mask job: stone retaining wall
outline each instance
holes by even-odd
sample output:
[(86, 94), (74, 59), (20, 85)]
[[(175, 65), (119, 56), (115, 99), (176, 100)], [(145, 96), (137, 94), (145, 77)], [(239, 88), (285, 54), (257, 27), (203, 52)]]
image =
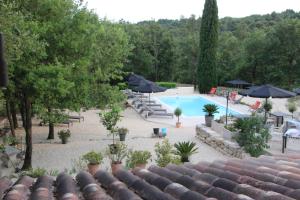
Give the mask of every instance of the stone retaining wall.
[(207, 144), (223, 154), (238, 158), (243, 158), (248, 157), (248, 153), (247, 155), (243, 150), (236, 142), (227, 140), (222, 137), (221, 135), (214, 131), (210, 128), (205, 126), (206, 125), (197, 125), (196, 128), (196, 136), (203, 142)]

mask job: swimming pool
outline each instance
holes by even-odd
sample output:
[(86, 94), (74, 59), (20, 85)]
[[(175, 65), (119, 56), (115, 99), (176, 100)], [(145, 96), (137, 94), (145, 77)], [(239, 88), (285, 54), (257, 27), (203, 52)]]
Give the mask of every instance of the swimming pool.
[[(223, 106), (214, 102), (208, 100), (202, 97), (198, 96), (167, 96), (163, 97), (158, 97), (161, 102), (169, 107), (174, 110), (178, 107), (182, 109), (182, 112), (183, 116), (191, 117), (204, 116), (205, 116), (205, 112), (202, 110), (205, 104), (215, 104), (217, 105), (219, 109), (219, 113), (215, 114), (215, 118), (218, 118), (226, 114), (226, 107)], [(241, 115), (241, 113), (228, 109), (228, 115)]]

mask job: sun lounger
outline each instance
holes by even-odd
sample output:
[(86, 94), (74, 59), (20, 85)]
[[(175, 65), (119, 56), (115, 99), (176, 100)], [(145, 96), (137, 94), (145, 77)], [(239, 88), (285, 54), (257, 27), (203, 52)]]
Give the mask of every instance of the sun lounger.
[(137, 103), (156, 103), (156, 101), (152, 100), (148, 101), (150, 100), (142, 99), (136, 99), (132, 101), (132, 103), (133, 105)]
[(258, 110), (261, 104), (261, 102), (260, 101), (256, 101), (255, 104), (251, 105), (250, 106), (249, 111), (254, 112)]
[(168, 117), (172, 117), (173, 119), (174, 114), (172, 113), (159, 112), (151, 110), (152, 111), (147, 111), (145, 117), (147, 118), (153, 116), (157, 116)]
[(209, 93), (210, 95), (214, 95), (216, 92), (217, 88), (213, 87), (212, 87)]
[(158, 112), (162, 112), (166, 113), (167, 111), (167, 109), (159, 108), (150, 108), (145, 105), (143, 105), (141, 109), (140, 107), (139, 113), (141, 114), (145, 111), (151, 111)]
[(81, 119), (84, 121), (84, 116), (68, 116), (69, 119), (78, 120), (80, 123)]
[(136, 107), (138, 109), (139, 109), (143, 106), (152, 107), (150, 108), (155, 107), (162, 107), (162, 105), (161, 104), (151, 103), (139, 103), (141, 104), (137, 104)]

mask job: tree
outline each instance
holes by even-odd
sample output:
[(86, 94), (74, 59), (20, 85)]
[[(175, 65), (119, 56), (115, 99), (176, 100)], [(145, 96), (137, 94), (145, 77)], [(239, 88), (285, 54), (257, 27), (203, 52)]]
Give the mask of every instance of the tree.
[(216, 86), (217, 82), (216, 65), (216, 57), (218, 37), (218, 15), (217, 0), (206, 0), (205, 3), (201, 22), (200, 35), (200, 50), (199, 54), (198, 75), (198, 88), (200, 93), (206, 93), (212, 88), (210, 87)]

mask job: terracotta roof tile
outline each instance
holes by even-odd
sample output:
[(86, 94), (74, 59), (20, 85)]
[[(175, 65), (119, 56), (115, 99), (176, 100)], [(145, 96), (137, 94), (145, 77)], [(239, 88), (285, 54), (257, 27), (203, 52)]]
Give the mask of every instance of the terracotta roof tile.
[(211, 163), (203, 162), (196, 164), (186, 163), (182, 165), (169, 164), (164, 168), (152, 166), (147, 169), (136, 168), (131, 171), (121, 169), (113, 175), (106, 171), (100, 170), (93, 176), (87, 172), (81, 172), (77, 174), (75, 178), (65, 173), (61, 173), (55, 178), (47, 176), (42, 176), (36, 179), (26, 176), (19, 178), (14, 184), (6, 178), (0, 178), (0, 199), (11, 200), (24, 200), (28, 199), (35, 200), (110, 200), (186, 200), (250, 200), (254, 199), (259, 200), (300, 200), (300, 156), (295, 155), (291, 156), (285, 156), (277, 155), (272, 157), (266, 156), (262, 156), (258, 158), (250, 158), (243, 160), (235, 159), (231, 159), (227, 161), (216, 161)]

